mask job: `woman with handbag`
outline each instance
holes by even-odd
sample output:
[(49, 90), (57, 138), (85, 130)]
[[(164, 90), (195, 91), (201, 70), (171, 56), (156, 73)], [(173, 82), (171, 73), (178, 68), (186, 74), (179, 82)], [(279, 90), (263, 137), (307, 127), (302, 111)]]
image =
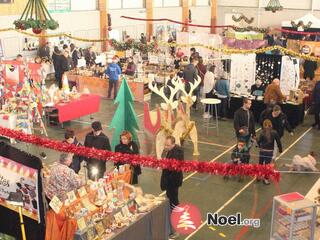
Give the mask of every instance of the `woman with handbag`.
[[(127, 154), (139, 154), (139, 148), (137, 144), (133, 141), (132, 140), (132, 134), (128, 131), (123, 131), (121, 135), (120, 136), (120, 142), (115, 148), (115, 152), (117, 152)], [(132, 172), (132, 184), (138, 184), (138, 177), (141, 173), (141, 169), (140, 165), (135, 165), (137, 166), (131, 166)], [(120, 165), (123, 165), (123, 163), (119, 162), (115, 164), (116, 165), (118, 169)]]

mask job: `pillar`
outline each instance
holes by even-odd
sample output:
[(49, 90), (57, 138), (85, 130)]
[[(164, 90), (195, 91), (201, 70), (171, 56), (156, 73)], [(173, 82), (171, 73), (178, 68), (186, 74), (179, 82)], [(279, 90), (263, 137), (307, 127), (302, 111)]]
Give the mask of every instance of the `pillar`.
[[(153, 17), (153, 0), (146, 0), (146, 18), (148, 19), (152, 19)], [(146, 36), (148, 41), (150, 41), (152, 36), (153, 36), (153, 22), (151, 21), (146, 21)]]
[[(100, 38), (103, 39), (107, 39), (108, 37), (108, 21), (107, 12), (108, 0), (99, 0), (99, 4), (100, 22)], [(107, 41), (103, 41), (102, 43), (101, 41), (101, 51), (107, 51)]]
[[(189, 0), (182, 0), (182, 22), (187, 23), (189, 23)], [(187, 25), (183, 25), (183, 31), (187, 32), (188, 31), (188, 27)]]
[(210, 33), (214, 34), (215, 32), (216, 34), (216, 28), (212, 27), (215, 26), (216, 26), (217, 22), (217, 1), (219, 0), (212, 0), (210, 1), (211, 5), (211, 29)]

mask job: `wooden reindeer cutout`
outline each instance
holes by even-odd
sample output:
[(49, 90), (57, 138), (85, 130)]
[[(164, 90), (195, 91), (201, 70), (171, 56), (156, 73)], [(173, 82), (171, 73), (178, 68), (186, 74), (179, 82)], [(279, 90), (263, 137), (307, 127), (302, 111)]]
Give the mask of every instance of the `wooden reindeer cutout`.
[[(160, 109), (157, 105), (157, 112), (156, 127), (161, 121), (160, 127), (155, 135), (156, 155), (160, 160), (164, 147), (165, 138), (170, 135), (173, 135), (174, 128), (173, 127), (173, 115), (174, 111), (178, 106), (178, 100), (174, 100), (174, 96), (181, 89), (177, 87), (166, 86), (170, 89), (170, 95), (168, 98), (165, 94), (165, 88), (161, 86), (160, 90), (153, 82), (149, 82), (149, 89), (162, 98), (166, 102), (160, 104), (162, 111)], [(150, 112), (146, 113), (145, 111), (145, 115), (145, 120), (152, 122)], [(159, 119), (159, 111), (160, 113), (161, 119)]]
[[(182, 82), (179, 78), (173, 81), (173, 83), (176, 87), (177, 88), (181, 90), (183, 94), (181, 97), (182, 102), (186, 104), (186, 111), (183, 110), (183, 106), (179, 107), (178, 111), (176, 125), (175, 123), (173, 134), (176, 140), (176, 144), (180, 144), (182, 140), (183, 142), (188, 135), (193, 143), (194, 147), (193, 155), (195, 156), (199, 156), (200, 155), (198, 149), (198, 138), (197, 129), (195, 123), (195, 122), (190, 120), (190, 110), (192, 106), (192, 104), (197, 100), (197, 96), (193, 96), (193, 91), (199, 86), (201, 82), (201, 79), (198, 75), (198, 79), (193, 83), (189, 83), (190, 87), (190, 89), (188, 93), (183, 86)], [(178, 87), (179, 86), (183, 87)]]

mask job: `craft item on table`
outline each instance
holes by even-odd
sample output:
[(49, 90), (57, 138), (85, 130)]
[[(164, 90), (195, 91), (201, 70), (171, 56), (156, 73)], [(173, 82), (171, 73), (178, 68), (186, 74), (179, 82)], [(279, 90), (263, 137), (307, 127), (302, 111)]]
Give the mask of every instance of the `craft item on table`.
[(129, 86), (128, 85), (126, 78), (123, 78), (120, 88), (115, 101), (115, 104), (118, 104), (116, 111), (109, 127), (111, 129), (115, 129), (112, 139), (111, 146), (114, 151), (115, 147), (119, 142), (120, 136), (124, 130), (129, 131), (132, 135), (132, 140), (139, 145), (139, 140), (137, 134), (137, 130), (139, 130), (139, 127), (137, 115), (134, 109), (134, 98)]
[(77, 225), (80, 232), (84, 231), (87, 227), (86, 221), (84, 217), (82, 217), (77, 220)]
[(83, 94), (90, 94), (90, 90), (88, 88), (84, 88), (83, 90)]
[(62, 87), (63, 93), (68, 94), (70, 94), (70, 91), (68, 78), (66, 74), (64, 74), (62, 82)]
[(84, 186), (79, 189), (77, 191), (80, 197), (81, 198), (85, 196), (86, 194), (87, 196), (87, 192)]
[(255, 83), (256, 65), (256, 55), (254, 54), (250, 54), (246, 55), (242, 54), (232, 54), (231, 57), (231, 64), (230, 87), (230, 91), (236, 93), (240, 95), (250, 95), (251, 91), (251, 86)]
[(89, 227), (91, 228), (88, 228), (86, 236), (87, 238), (87, 240), (95, 240), (96, 239), (96, 235), (95, 228), (93, 227)]
[(71, 191), (67, 193), (67, 197), (68, 197), (70, 203), (72, 203), (76, 201), (77, 199), (77, 198), (74, 191)]
[(304, 93), (299, 89), (297, 90), (290, 90), (289, 96), (289, 100), (287, 101), (292, 102), (296, 104), (302, 104), (304, 99)]
[(49, 204), (49, 205), (53, 210), (57, 215), (60, 211), (63, 205), (63, 204), (59, 199), (57, 196), (54, 196), (51, 200)]
[(85, 208), (86, 208), (91, 212), (95, 211), (97, 208), (96, 206), (91, 203), (88, 197), (84, 197), (86, 198), (81, 199), (81, 202)]
[(99, 237), (102, 237), (104, 235), (105, 231), (104, 227), (102, 222), (98, 222), (95, 226), (96, 231)]

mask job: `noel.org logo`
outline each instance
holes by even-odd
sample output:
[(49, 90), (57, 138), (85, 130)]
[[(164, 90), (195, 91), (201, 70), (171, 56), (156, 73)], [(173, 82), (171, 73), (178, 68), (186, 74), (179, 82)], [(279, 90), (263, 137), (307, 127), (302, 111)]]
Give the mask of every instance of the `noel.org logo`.
[(171, 223), (176, 232), (177, 232), (183, 235), (188, 235), (195, 231), (201, 224), (201, 214), (199, 209), (195, 206), (191, 204), (181, 204), (177, 206), (172, 210), (171, 219)]

